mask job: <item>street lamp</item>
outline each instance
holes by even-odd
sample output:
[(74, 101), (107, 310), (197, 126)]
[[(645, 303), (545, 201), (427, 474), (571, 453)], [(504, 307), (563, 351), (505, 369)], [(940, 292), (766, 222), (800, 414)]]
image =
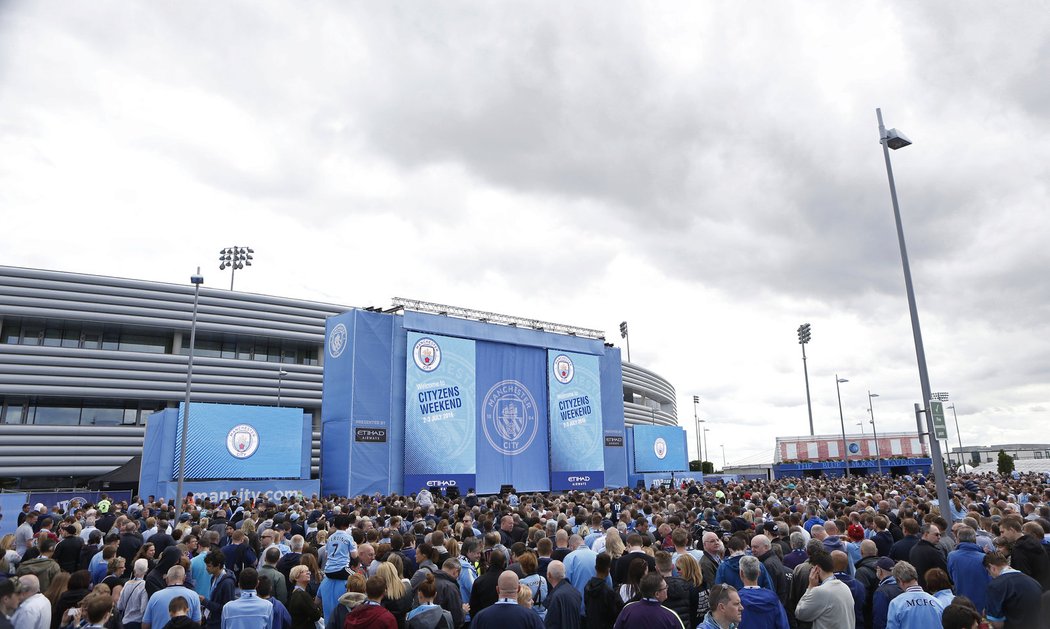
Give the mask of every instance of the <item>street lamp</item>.
[(243, 268), (252, 264), (254, 250), (250, 247), (233, 246), (224, 248), (220, 251), (220, 271), (228, 267), (231, 268), (231, 279), (230, 290), (233, 291), (235, 271)]
[(630, 355), (629, 337), (628, 330), (628, 325), (626, 321), (620, 323), (620, 328), (621, 338), (626, 339), (627, 359), (628, 364), (631, 362)]
[(281, 407), (281, 401), (282, 383), (283, 377), (288, 375), (288, 372), (282, 369), (278, 371), (278, 378), (277, 401), (277, 408)]
[(703, 430), (704, 434), (704, 446), (705, 454), (704, 459), (710, 458), (708, 457), (709, 451), (707, 447), (708, 442), (708, 438), (706, 433), (711, 432), (710, 428), (705, 427)]
[(878, 473), (881, 477), (882, 474), (881, 463), (881, 456), (879, 443), (876, 428), (872, 401), (874, 397), (879, 397), (879, 394), (870, 392), (870, 390), (868, 391), (869, 403), (869, 412), (871, 416), (870, 422), (873, 430), (873, 438), (875, 442)]
[(811, 436), (815, 435), (814, 428), (810, 392), (808, 380), (808, 371), (806, 359), (805, 346), (811, 339), (811, 327), (808, 322), (799, 326), (797, 330), (799, 342), (802, 348), (802, 355), (804, 371), (810, 431)]
[(723, 460), (723, 466), (722, 470), (724, 474), (724, 472), (727, 465), (726, 461), (725, 448), (724, 444), (720, 444), (721, 450), (722, 448)]
[(862, 420), (861, 422), (857, 422), (856, 425), (861, 428), (860, 429), (862, 435), (862, 439), (865, 435), (864, 428), (864, 423)]
[(903, 134), (895, 129), (885, 129), (880, 108), (876, 109), (879, 128), (880, 141), (883, 150), (902, 263), (908, 300), (923, 401), (925, 405), (926, 427), (930, 437), (932, 461), (939, 504), (943, 513), (947, 513), (948, 493), (945, 471), (939, 445), (934, 430), (931, 403), (931, 390), (921, 332), (902, 223), (889, 153), (890, 148), (896, 150), (912, 144)]
[(848, 449), (844, 424), (844, 418), (842, 409), (840, 387), (840, 383), (847, 383), (849, 379), (839, 378), (836, 373), (836, 387), (840, 417), (840, 422), (842, 433), (843, 455), (843, 459), (845, 467), (845, 476), (848, 477), (850, 473), (850, 469), (848, 457)]
[(184, 485), (187, 450), (188, 423), (190, 414), (191, 394), (195, 338), (200, 286), (203, 282), (203, 278), (200, 274), (200, 266), (195, 274), (189, 279), (194, 286), (194, 296), (192, 309), (185, 396), (181, 432), (181, 441), (179, 467), (175, 505), (174, 521), (178, 522), (182, 511), (183, 491)]
[(699, 398), (698, 394), (693, 396), (694, 412), (694, 419), (696, 431), (697, 449), (698, 450), (697, 455), (700, 462), (700, 471), (702, 471), (703, 455), (701, 443), (700, 422), (698, 415), (698, 408)]
[(959, 464), (962, 465), (963, 463), (963, 457), (961, 436), (961, 432), (959, 426), (956, 410), (954, 403), (949, 406), (953, 412), (954, 421), (956, 426), (957, 432), (957, 437), (959, 446), (958, 459)]

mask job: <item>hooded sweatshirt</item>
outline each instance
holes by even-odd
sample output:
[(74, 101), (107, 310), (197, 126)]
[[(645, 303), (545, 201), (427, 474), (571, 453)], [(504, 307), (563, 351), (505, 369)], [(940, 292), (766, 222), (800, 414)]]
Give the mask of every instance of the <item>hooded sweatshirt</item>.
[(437, 605), (431, 604), (426, 604), (418, 607), (411, 612), (407, 617), (405, 626), (409, 629), (454, 629), (451, 613)]
[(738, 592), (744, 609), (741, 621), (738, 626), (739, 629), (788, 629), (789, 625), (786, 611), (775, 593), (765, 588), (746, 586)]
[(168, 547), (162, 552), (161, 557), (154, 569), (149, 572), (145, 580), (146, 593), (150, 596), (167, 586), (165, 579), (168, 570), (179, 562), (181, 558), (181, 553), (177, 547)]
[(356, 592), (347, 592), (338, 599), (338, 604), (331, 615), (327, 620), (326, 625), (326, 629), (343, 629), (345, 620), (347, 616), (355, 607), (364, 602), (367, 598), (365, 594)]
[(397, 629), (397, 623), (393, 615), (380, 605), (367, 601), (357, 606), (348, 616), (343, 626), (347, 629)]

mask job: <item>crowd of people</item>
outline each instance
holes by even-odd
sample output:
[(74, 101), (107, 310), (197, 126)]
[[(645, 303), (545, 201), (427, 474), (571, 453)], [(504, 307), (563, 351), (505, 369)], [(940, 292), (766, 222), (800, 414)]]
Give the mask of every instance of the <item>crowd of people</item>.
[(452, 496), (426, 490), (410, 496), (300, 497), (277, 501), (228, 499), (213, 501), (188, 494), (179, 505), (150, 496), (123, 503), (103, 497), (97, 504), (24, 505), (16, 532), (0, 540), (0, 629), (120, 628), (331, 629), (587, 628), (702, 629), (754, 628), (873, 629), (1050, 628), (1050, 486), (1042, 475), (964, 475), (951, 478), (948, 508), (939, 506), (932, 481), (921, 476), (753, 480), (583, 492)]

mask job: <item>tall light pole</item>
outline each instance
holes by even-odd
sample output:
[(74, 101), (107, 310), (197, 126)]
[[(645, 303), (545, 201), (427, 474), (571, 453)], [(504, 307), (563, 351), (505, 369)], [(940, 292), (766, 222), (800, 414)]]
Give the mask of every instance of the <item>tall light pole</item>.
[(953, 403), (947, 408), (951, 408), (953, 412), (954, 421), (956, 426), (958, 443), (959, 444), (958, 461), (961, 466), (963, 463), (963, 456), (962, 449), (961, 432), (959, 426), (956, 410), (954, 403)]
[(278, 378), (277, 401), (277, 407), (281, 407), (281, 399), (282, 385), (283, 377), (288, 375), (288, 372), (282, 369), (278, 370)]
[(869, 412), (871, 417), (870, 421), (873, 429), (873, 438), (875, 442), (878, 473), (881, 477), (882, 474), (881, 461), (881, 453), (877, 434), (872, 401), (874, 397), (879, 397), (879, 394), (870, 392), (870, 390), (868, 391), (869, 405)]
[(224, 248), (220, 251), (220, 265), (219, 270), (224, 270), (228, 267), (231, 268), (231, 277), (230, 290), (233, 291), (235, 271), (252, 265), (254, 250), (250, 247), (233, 246)]
[(187, 452), (188, 423), (190, 415), (191, 393), (196, 326), (199, 298), (199, 289), (204, 280), (200, 273), (200, 266), (195, 274), (189, 279), (194, 286), (194, 296), (192, 309), (185, 396), (183, 415), (181, 426), (181, 436), (179, 470), (177, 482), (177, 493), (175, 504), (174, 522), (178, 522), (182, 509), (183, 493)]
[[(708, 437), (706, 433), (711, 432), (710, 428), (705, 427), (703, 430), (704, 434), (704, 446), (705, 454), (704, 458), (706, 461), (709, 457), (709, 451), (708, 447), (709, 443)], [(713, 468), (713, 463), (712, 466)]]
[(720, 444), (721, 450), (722, 448), (723, 460), (723, 466), (722, 470), (724, 474), (725, 467), (727, 466), (726, 460), (725, 449), (725, 448), (724, 444)]
[(808, 370), (805, 349), (805, 345), (811, 340), (811, 327), (808, 322), (799, 326), (798, 331), (799, 344), (802, 346), (802, 353), (807, 401), (807, 407), (809, 419), (810, 435), (815, 436), (811, 402), (810, 389), (808, 379)]
[(847, 479), (850, 474), (850, 467), (849, 463), (846, 436), (844, 424), (844, 418), (842, 409), (840, 387), (840, 383), (847, 383), (849, 379), (839, 378), (836, 373), (836, 387), (840, 417), (840, 422), (842, 433), (843, 457), (845, 468), (845, 475)]
[(862, 435), (862, 439), (865, 435), (864, 428), (864, 423), (862, 420), (861, 422), (857, 422), (856, 425), (861, 428), (860, 429)]
[(697, 450), (698, 450), (697, 454), (700, 464), (700, 470), (702, 473), (703, 467), (702, 465), (703, 461), (703, 457), (700, 427), (700, 421), (698, 417), (698, 408), (699, 398), (698, 394), (693, 396), (694, 412), (694, 417), (696, 432)]
[(629, 336), (628, 329), (628, 325), (626, 321), (620, 323), (620, 328), (621, 338), (624, 338), (626, 341), (627, 357), (627, 362), (631, 363), (630, 354)]
[(896, 150), (907, 146), (912, 143), (901, 133), (895, 129), (885, 129), (880, 108), (876, 109), (879, 128), (880, 141), (883, 151), (896, 227), (907, 293), (922, 394), (925, 407), (926, 429), (930, 436), (932, 465), (934, 470), (938, 501), (943, 513), (947, 513), (948, 493), (944, 464), (934, 429), (931, 405), (931, 390), (920, 326), (903, 229), (889, 152), (890, 148)]

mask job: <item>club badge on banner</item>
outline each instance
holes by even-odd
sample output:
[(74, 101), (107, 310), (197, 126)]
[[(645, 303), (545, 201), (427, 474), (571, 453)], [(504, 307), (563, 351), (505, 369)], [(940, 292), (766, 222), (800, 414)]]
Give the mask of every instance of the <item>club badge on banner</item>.
[(476, 466), (475, 393), (475, 341), (409, 331), (407, 338), (405, 459), (405, 493), (417, 492), (424, 487), (435, 488), (459, 487), (461, 494), (474, 485)]
[(602, 416), (599, 360), (597, 356), (552, 350), (548, 350), (548, 379), (550, 423), (551, 486), (553, 490), (586, 489), (598, 489), (604, 486), (603, 420)]

